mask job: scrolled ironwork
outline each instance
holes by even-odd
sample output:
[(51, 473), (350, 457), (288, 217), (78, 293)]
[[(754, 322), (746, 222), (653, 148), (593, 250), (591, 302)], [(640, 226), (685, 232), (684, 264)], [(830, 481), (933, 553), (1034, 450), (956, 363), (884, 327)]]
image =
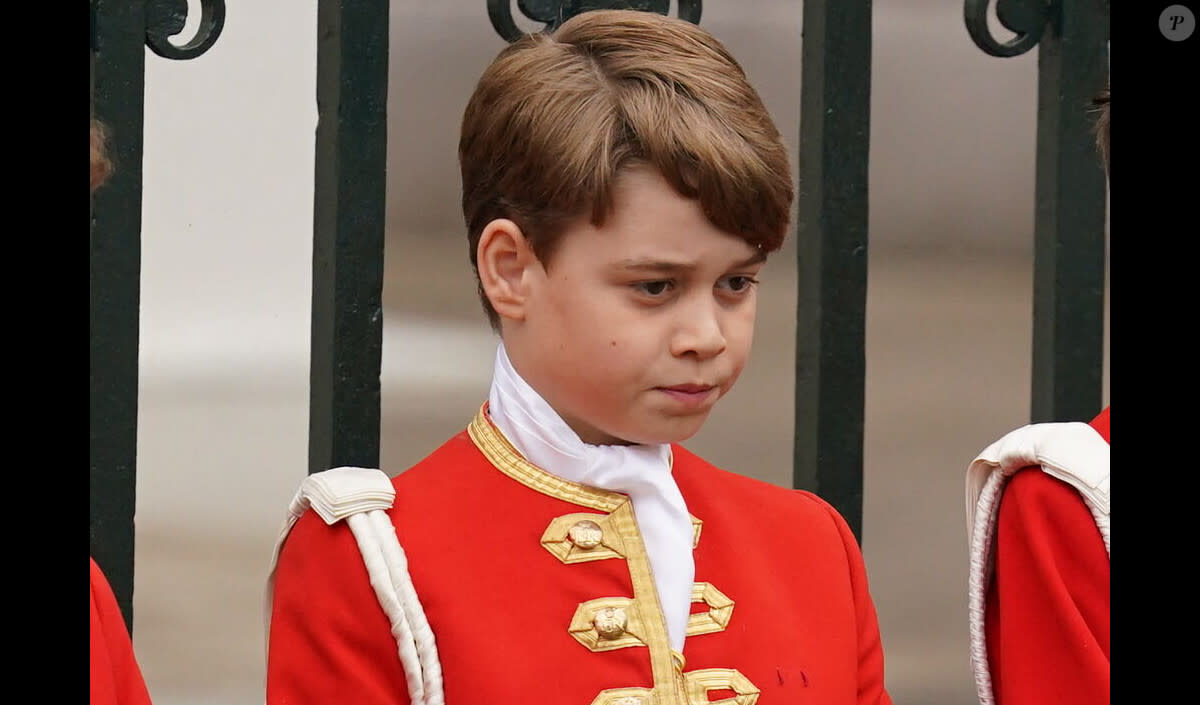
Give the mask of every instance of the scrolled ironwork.
[(146, 4), (146, 45), (156, 54), (167, 59), (186, 60), (200, 56), (213, 46), (222, 31), (225, 18), (225, 0), (200, 0), (201, 16), (196, 34), (192, 39), (182, 46), (172, 44), (169, 38), (183, 31), (188, 13), (188, 0), (148, 0)]
[(987, 20), (987, 10), (990, 0), (965, 0), (964, 17), (967, 30), (972, 39), (984, 52), (996, 57), (1011, 57), (1025, 53), (1038, 44), (1048, 24), (1056, 22), (1061, 6), (1061, 0), (996, 0), (996, 15), (1001, 25), (1015, 33), (1014, 37), (1002, 43), (991, 35)]
[[(607, 2), (600, 0), (517, 0), (518, 7), (523, 15), (532, 21), (542, 23), (543, 27), (537, 31), (549, 32), (554, 30), (569, 18), (586, 11), (605, 9), (631, 9), (656, 12), (665, 15), (670, 14), (670, 0), (611, 0)], [(519, 28), (512, 17), (511, 0), (487, 0), (488, 15), (497, 33), (508, 42), (513, 42), (529, 33)], [(699, 24), (703, 0), (677, 0), (678, 17), (695, 24)]]

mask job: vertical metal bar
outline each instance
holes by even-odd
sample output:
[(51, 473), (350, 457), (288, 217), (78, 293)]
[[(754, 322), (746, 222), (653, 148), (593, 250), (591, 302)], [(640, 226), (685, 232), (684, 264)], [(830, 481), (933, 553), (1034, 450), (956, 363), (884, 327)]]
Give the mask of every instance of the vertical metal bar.
[(309, 474), (342, 465), (378, 467), (381, 404), (380, 383), (383, 320), (382, 299), (385, 220), (387, 131), (386, 122), (389, 9), (387, 0), (320, 0), (318, 7), (318, 51), (317, 94), (319, 122), (316, 132), (310, 393)]
[(872, 0), (807, 0), (803, 5), (802, 93), (799, 165), (798, 286), (793, 486), (817, 492), (844, 516), (861, 542), (863, 481), (862, 473), (865, 388), (865, 326), (868, 230), (868, 175)]
[(1107, 77), (1109, 12), (1107, 0), (1062, 0), (1053, 8), (1055, 12), (1039, 45), (1039, 71), (1033, 327), (1031, 422), (1090, 420), (1101, 409), (1103, 350), (1103, 318), (1105, 271), (1104, 209), (1105, 180), (1092, 129), (1095, 120), (1088, 109), (1091, 100), (1101, 91)]
[(93, 31), (91, 113), (107, 125), (110, 135), (110, 152), (116, 167), (110, 180), (92, 196), (90, 232), (90, 551), (110, 582), (130, 632), (133, 624), (133, 575), (137, 421), (139, 321), (145, 36), (145, 3), (140, 0), (92, 0)]
[(160, 55), (179, 60), (195, 58), (214, 45), (224, 21), (224, 0), (202, 0), (200, 27), (192, 41), (177, 48), (167, 39), (184, 28), (187, 6), (160, 0), (90, 0), (91, 28), (91, 115), (104, 123), (109, 134), (108, 151), (115, 166), (112, 176), (91, 198), (90, 241), (90, 551), (110, 583), (129, 630), (132, 634), (133, 610), (138, 372), (145, 69), (146, 45)]

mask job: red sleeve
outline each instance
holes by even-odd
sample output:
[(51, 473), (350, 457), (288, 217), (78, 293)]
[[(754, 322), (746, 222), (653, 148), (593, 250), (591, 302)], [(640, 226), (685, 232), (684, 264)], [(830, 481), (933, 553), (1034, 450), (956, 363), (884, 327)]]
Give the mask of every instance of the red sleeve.
[(884, 656), (877, 614), (869, 589), (865, 565), (857, 539), (844, 519), (830, 504), (826, 506), (833, 516), (842, 539), (850, 569), (850, 584), (854, 602), (857, 608), (857, 639), (859, 651), (858, 691), (857, 700), (858, 705), (892, 705), (892, 700), (885, 689), (884, 668)]
[(1105, 407), (1089, 424), (1099, 433), (1106, 442), (1110, 442), (1110, 407)]
[(1002, 496), (997, 523), (995, 572), (986, 607), (986, 628), (989, 663), (997, 705), (1105, 705), (1109, 703), (1110, 559), (1092, 514), (1075, 489), (1034, 467), (1018, 471), (1008, 482)]
[(323, 705), (352, 702), (356, 705), (409, 705), (406, 681), (388, 620), (369, 581), (368, 574), (349, 526), (343, 521), (328, 527), (312, 510), (307, 512), (297, 521), (283, 545), (277, 562), (268, 639), (266, 705)]
[(149, 694), (134, 654), (131, 639), (110, 584), (94, 559), (90, 560), (90, 705), (151, 705)]

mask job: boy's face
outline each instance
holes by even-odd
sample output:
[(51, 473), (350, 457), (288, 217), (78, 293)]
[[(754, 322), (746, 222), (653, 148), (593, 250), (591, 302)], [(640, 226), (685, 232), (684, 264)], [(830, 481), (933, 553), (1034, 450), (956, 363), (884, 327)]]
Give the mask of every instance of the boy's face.
[(714, 227), (704, 216), (698, 202), (679, 196), (657, 172), (646, 169), (625, 170), (617, 183), (613, 211), (599, 229), (585, 220), (567, 228), (547, 268), (537, 264), (530, 276), (523, 320), (505, 339), (518, 370), (587, 444), (679, 442), (695, 435), (718, 400), (731, 389), (743, 369), (751, 347), (756, 311), (756, 281), (766, 255), (745, 242)]

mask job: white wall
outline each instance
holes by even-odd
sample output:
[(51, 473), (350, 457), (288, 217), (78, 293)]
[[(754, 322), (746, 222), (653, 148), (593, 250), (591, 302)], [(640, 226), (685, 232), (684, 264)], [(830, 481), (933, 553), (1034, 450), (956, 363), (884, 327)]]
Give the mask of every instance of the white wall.
[[(228, 3), (223, 33), (208, 53), (189, 61), (170, 61), (146, 51), (143, 241), (135, 590), (135, 647), (156, 704), (213, 703), (236, 705), (260, 702), (264, 664), (260, 603), (273, 540), (291, 495), (307, 470), (307, 413), (316, 69), (316, 0), (258, 0)], [(199, 14), (194, 1), (189, 24), (179, 36), (191, 37)]]

